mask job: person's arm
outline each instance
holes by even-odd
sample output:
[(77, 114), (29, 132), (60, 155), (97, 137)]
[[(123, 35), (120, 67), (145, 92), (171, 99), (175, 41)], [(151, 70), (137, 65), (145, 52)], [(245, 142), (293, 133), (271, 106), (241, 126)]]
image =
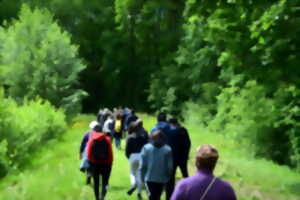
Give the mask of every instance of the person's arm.
[(130, 155), (132, 152), (132, 138), (128, 137), (126, 141), (125, 154), (128, 159), (129, 159)]
[(152, 136), (155, 131), (159, 129), (155, 126), (155, 127), (150, 130), (150, 136)]
[(186, 131), (188, 130), (184, 128), (186, 134), (187, 146), (187, 159), (189, 156), (190, 149), (191, 145), (191, 142), (188, 131)]
[(112, 122), (112, 126), (111, 124), (113, 135), (115, 132), (115, 125), (116, 121), (114, 119)]
[(113, 160), (113, 151), (112, 144), (111, 140), (109, 136), (107, 136), (106, 139), (109, 145), (109, 164), (111, 164), (112, 166)]
[(237, 200), (234, 190), (231, 185), (227, 182), (226, 183), (226, 187), (224, 189), (224, 193), (223, 191), (224, 195), (224, 200)]
[(168, 172), (170, 176), (171, 177), (173, 170), (173, 159), (172, 152), (171, 148), (168, 148), (167, 157), (167, 162)]
[(144, 147), (141, 152), (141, 163), (140, 168), (141, 178), (142, 182), (145, 182), (145, 174), (146, 176), (148, 162), (147, 161), (147, 155), (146, 155), (147, 153)]
[(82, 153), (84, 152), (86, 145), (86, 144), (88, 140), (89, 135), (90, 134), (86, 133), (83, 138), (81, 142), (79, 154), (81, 155), (79, 155), (81, 160), (82, 157)]
[(191, 142), (187, 129), (183, 127), (180, 127), (181, 136), (184, 142), (184, 146), (183, 148), (185, 157), (188, 159), (191, 145)]

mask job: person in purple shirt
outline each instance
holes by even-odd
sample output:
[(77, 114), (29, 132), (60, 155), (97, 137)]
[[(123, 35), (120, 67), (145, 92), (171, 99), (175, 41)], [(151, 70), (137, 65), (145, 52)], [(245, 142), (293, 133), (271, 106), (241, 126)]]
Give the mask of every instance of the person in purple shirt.
[(234, 191), (231, 185), (227, 182), (215, 177), (213, 174), (213, 171), (216, 165), (217, 161), (219, 157), (217, 149), (216, 149), (210, 145), (204, 145), (197, 149), (196, 160), (196, 166), (198, 170), (194, 176), (181, 180), (176, 186), (175, 190), (170, 200), (236, 200), (236, 196)]

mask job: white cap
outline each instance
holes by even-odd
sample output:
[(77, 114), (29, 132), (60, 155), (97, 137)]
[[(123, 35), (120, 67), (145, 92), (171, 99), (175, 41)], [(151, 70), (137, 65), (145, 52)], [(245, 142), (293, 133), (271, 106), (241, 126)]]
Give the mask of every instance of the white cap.
[(96, 121), (92, 121), (89, 125), (89, 128), (94, 129), (95, 126), (100, 124)]

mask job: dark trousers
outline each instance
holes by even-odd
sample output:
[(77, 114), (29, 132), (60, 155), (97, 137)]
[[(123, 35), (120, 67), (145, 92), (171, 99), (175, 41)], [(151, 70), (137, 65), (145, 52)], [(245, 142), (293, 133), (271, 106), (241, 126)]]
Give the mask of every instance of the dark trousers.
[(115, 132), (114, 134), (115, 144), (116, 148), (120, 149), (121, 148), (121, 144), (122, 132), (117, 133), (119, 132)]
[(172, 175), (169, 181), (166, 185), (166, 200), (169, 200), (171, 197), (175, 187), (176, 170), (178, 166), (180, 168), (182, 175), (184, 178), (188, 177), (187, 160), (184, 161), (176, 163), (173, 163), (173, 167), (174, 167)]
[(106, 194), (107, 190), (107, 186), (109, 182), (109, 179), (111, 171), (111, 166), (107, 165), (99, 165), (91, 164), (90, 168), (90, 172), (93, 178), (94, 184), (94, 192), (96, 200), (100, 199), (99, 198), (99, 191), (100, 179), (100, 175), (102, 178), (102, 190), (101, 195), (103, 198)]
[(160, 197), (161, 195), (165, 184), (161, 183), (151, 182), (146, 182), (148, 193), (149, 200), (160, 200)]
[(177, 167), (179, 167), (181, 171), (183, 178), (185, 178), (189, 176), (188, 171), (188, 160), (185, 160), (175, 165), (177, 169)]

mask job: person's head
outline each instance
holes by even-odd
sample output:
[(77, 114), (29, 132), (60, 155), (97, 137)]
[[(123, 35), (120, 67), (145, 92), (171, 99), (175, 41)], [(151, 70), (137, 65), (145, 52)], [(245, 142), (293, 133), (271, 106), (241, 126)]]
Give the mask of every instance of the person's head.
[(111, 112), (108, 117), (108, 119), (113, 119), (113, 114)]
[(90, 129), (94, 129), (95, 126), (99, 124), (97, 121), (92, 121), (91, 123), (90, 121), (89, 127)]
[(206, 144), (207, 145), (202, 145), (202, 146), (197, 148), (196, 159), (196, 165), (197, 169), (201, 170), (202, 169), (208, 169), (212, 171), (213, 171), (215, 167), (218, 160), (219, 156), (217, 149), (210, 145)]
[(100, 133), (98, 132), (102, 132), (102, 126), (99, 124), (97, 124), (93, 129), (94, 131)]
[(137, 119), (135, 122), (137, 130), (138, 129), (139, 129), (143, 127), (143, 121), (141, 119)]
[(157, 121), (159, 122), (163, 122), (167, 121), (167, 117), (165, 113), (164, 112), (160, 112), (157, 117)]
[(176, 117), (173, 117), (169, 119), (169, 122), (170, 124), (175, 126), (178, 125), (178, 121)]
[(129, 125), (128, 130), (128, 134), (132, 134), (132, 133), (136, 132), (136, 123), (135, 122), (131, 122)]
[(152, 141), (154, 145), (159, 147), (164, 145), (165, 144), (165, 140), (164, 136), (165, 137), (164, 133), (160, 130), (155, 131), (150, 137), (151, 142)]
[(121, 113), (117, 113), (116, 115), (116, 119), (119, 120), (123, 119), (122, 118), (122, 114)]

